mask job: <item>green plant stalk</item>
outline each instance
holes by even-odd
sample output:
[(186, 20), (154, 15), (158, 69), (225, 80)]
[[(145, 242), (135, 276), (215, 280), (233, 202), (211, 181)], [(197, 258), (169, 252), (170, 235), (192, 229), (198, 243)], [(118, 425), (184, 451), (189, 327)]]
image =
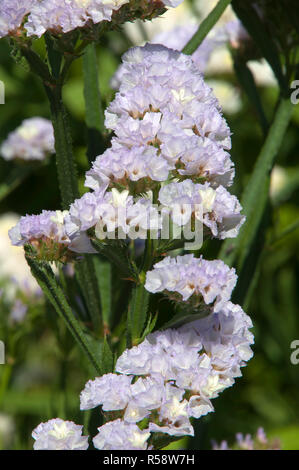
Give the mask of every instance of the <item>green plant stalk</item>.
[(111, 328), (112, 318), (111, 319), (112, 313), (112, 264), (105, 259), (103, 259), (99, 256), (94, 258), (95, 270), (99, 287), (101, 294), (101, 307), (103, 322), (104, 334), (110, 332)]
[(191, 55), (195, 52), (205, 38), (213, 27), (217, 22), (222, 15), (225, 10), (232, 0), (220, 0), (215, 7), (210, 13), (202, 22), (199, 27), (197, 31), (190, 40), (185, 46), (182, 51), (184, 54)]
[(100, 91), (99, 86), (99, 82), (96, 47), (94, 42), (86, 47), (83, 57), (83, 68), (84, 88), (84, 92), (86, 116), (86, 123), (88, 135), (88, 149), (87, 154), (89, 163), (92, 163), (97, 155), (101, 154), (104, 150), (104, 141), (103, 137), (105, 133), (104, 118), (104, 112), (102, 108)]
[(101, 320), (101, 305), (99, 287), (97, 280), (94, 263), (93, 255), (85, 255), (83, 260), (81, 262), (77, 262), (75, 270), (78, 281), (82, 289), (84, 298), (92, 321), (93, 327), (96, 332), (99, 331)]
[(73, 312), (66, 299), (62, 289), (59, 285), (51, 268), (47, 263), (39, 263), (33, 260), (30, 255), (26, 254), (26, 259), (33, 275), (48, 299), (58, 314), (63, 320), (73, 336), (77, 343), (81, 348), (90, 362), (98, 373), (101, 373), (101, 367), (93, 350), (88, 340), (85, 335), (79, 322), (74, 316)]
[(128, 314), (128, 332), (129, 344), (133, 345), (133, 346), (138, 344), (142, 335), (143, 330), (146, 324), (149, 300), (149, 292), (144, 287), (146, 272), (151, 268), (153, 261), (153, 254), (154, 246), (153, 241), (150, 237), (150, 232), (148, 232), (145, 248), (144, 257), (140, 274), (139, 275), (139, 284), (133, 289), (131, 301)]
[(232, 266), (239, 256), (238, 267), (240, 270), (243, 262), (248, 254), (253, 241), (267, 202), (268, 196), (268, 191), (264, 191), (265, 185), (269, 185), (270, 175), (271, 170), (275, 161), (275, 158), (281, 146), (292, 115), (293, 106), (289, 98), (281, 100), (279, 104), (273, 121), (250, 178), (241, 198), (241, 202), (246, 217), (246, 221), (240, 231), (239, 235), (235, 240), (228, 239), (223, 244), (219, 256), (226, 263)]
[(51, 115), (54, 131), (57, 169), (58, 174), (58, 178), (62, 201), (62, 208), (67, 210), (72, 202), (79, 197), (79, 193), (76, 167), (73, 155), (71, 134), (69, 121), (62, 99), (62, 86), (58, 84), (53, 85), (45, 84), (45, 88), (49, 99), (51, 111)]

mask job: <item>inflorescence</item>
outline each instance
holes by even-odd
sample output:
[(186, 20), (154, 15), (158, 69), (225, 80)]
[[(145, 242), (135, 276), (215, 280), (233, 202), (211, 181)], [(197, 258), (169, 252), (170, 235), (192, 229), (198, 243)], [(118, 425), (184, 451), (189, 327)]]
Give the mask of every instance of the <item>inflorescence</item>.
[[(120, 82), (119, 91), (106, 112), (106, 127), (114, 131), (111, 147), (98, 157), (86, 176), (86, 186), (93, 190), (71, 204), (69, 211), (43, 211), (41, 215), (23, 217), (9, 235), (14, 245), (31, 244), (40, 259), (65, 260), (71, 251), (86, 253), (94, 250), (89, 241), (93, 236), (101, 240), (108, 235), (134, 239), (137, 227), (141, 238), (147, 238), (149, 230), (161, 231), (166, 214), (176, 226), (181, 227), (198, 220), (203, 224), (206, 237), (224, 238), (237, 236), (240, 227), (244, 220), (239, 202), (227, 189), (233, 182), (234, 168), (228, 152), (231, 147), (230, 129), (222, 115), (218, 102), (190, 57), (161, 45), (147, 45), (129, 50), (124, 56), (118, 75)], [(235, 305), (229, 300), (236, 281), (236, 272), (219, 260), (210, 261), (188, 255), (174, 257), (167, 257), (145, 273), (144, 288), (150, 292), (163, 294), (176, 303), (178, 308), (188, 306), (190, 314), (196, 313), (191, 322), (151, 333), (139, 344), (123, 352), (116, 362), (115, 373), (110, 373), (89, 381), (81, 394), (81, 410), (87, 410), (101, 406), (106, 418), (93, 440), (94, 447), (101, 449), (148, 449), (154, 447), (155, 436), (167, 435), (173, 437), (195, 434), (191, 420), (213, 411), (212, 400), (241, 376), (241, 369), (252, 356), (253, 335), (249, 331), (253, 324), (239, 305)], [(87, 444), (87, 437), (81, 435), (81, 426), (55, 419), (40, 425), (33, 432), (35, 449), (48, 448), (83, 449)]]

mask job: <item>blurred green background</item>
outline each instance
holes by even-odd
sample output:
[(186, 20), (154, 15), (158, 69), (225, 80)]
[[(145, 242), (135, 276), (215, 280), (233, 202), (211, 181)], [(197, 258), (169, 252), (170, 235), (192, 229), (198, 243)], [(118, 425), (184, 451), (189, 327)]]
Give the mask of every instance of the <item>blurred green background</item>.
[[(234, 386), (224, 392), (213, 403), (216, 411), (195, 423), (196, 437), (175, 445), (198, 449), (211, 449), (211, 439), (233, 442), (236, 432), (255, 433), (258, 427), (263, 426), (269, 437), (280, 437), (284, 449), (299, 449), (299, 365), (292, 365), (290, 361), (292, 340), (299, 339), (299, 228), (288, 231), (299, 219), (299, 104), (297, 107), (277, 159), (271, 187), (271, 203), (268, 209), (269, 225), (266, 235), (266, 242), (261, 255), (259, 269), (247, 310), (254, 324), (255, 345), (253, 357)], [(23, 322), (13, 325), (8, 322), (11, 304), (0, 297), (0, 339), (6, 343), (6, 365), (0, 365), (0, 449), (32, 449), (31, 432), (37, 424), (57, 416), (83, 424), (88, 414), (79, 412), (79, 395), (90, 373), (64, 326), (57, 319), (55, 313), (42, 297), (24, 299), (29, 309)], [(26, 118), (36, 116), (49, 117), (49, 108), (41, 82), (11, 58), (8, 42), (1, 40), (0, 45), (0, 78), (6, 86), (6, 104), (0, 106), (0, 143)], [(231, 72), (216, 76), (232, 84), (240, 93), (241, 105), (237, 112), (225, 114), (232, 132), (232, 158), (236, 166), (236, 182), (232, 190), (239, 197), (247, 181), (263, 141), (263, 136), (252, 105), (239, 87), (236, 77)], [(54, 156), (47, 163), (39, 166), (17, 187), (6, 197), (0, 200), (0, 215), (12, 212), (21, 215), (39, 212), (43, 209), (60, 209), (60, 202)], [(64, 100), (71, 119), (73, 139), (82, 193), (85, 172), (88, 168), (86, 149), (85, 113), (82, 74), (82, 59), (78, 59), (72, 66), (69, 78), (64, 90)], [(99, 81), (104, 108), (114, 96), (109, 82), (119, 63), (121, 55), (131, 44), (129, 37), (119, 32), (111, 32), (105, 36), (98, 49)], [(278, 94), (276, 86), (261, 86), (259, 90), (267, 114), (271, 118)], [(15, 162), (6, 162), (0, 157), (0, 187), (17, 167)], [(202, 255), (212, 259), (217, 257), (221, 242), (205, 242)], [(4, 289), (7, 281), (1, 279), (0, 284)]]

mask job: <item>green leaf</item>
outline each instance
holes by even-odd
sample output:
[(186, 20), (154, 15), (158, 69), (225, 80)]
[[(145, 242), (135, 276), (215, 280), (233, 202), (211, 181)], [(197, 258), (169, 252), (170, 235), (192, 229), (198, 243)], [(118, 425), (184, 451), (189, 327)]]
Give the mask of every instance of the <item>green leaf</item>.
[(52, 74), (55, 79), (59, 78), (62, 62), (62, 55), (56, 48), (55, 50), (55, 45), (53, 37), (50, 34), (46, 33), (44, 37), (45, 37), (45, 39), (47, 51), (48, 60), (50, 65)]
[(114, 356), (106, 338), (104, 338), (104, 340), (102, 344), (101, 353), (101, 373), (102, 375), (108, 373), (113, 372), (114, 368)]
[(278, 107), (272, 124), (270, 128), (266, 139), (255, 164), (255, 166), (241, 199), (241, 203), (243, 207), (243, 211), (246, 216), (246, 221), (240, 231), (239, 236), (235, 239), (228, 239), (223, 244), (219, 255), (222, 260), (229, 265), (232, 266), (238, 257), (238, 269), (241, 270), (244, 262), (251, 248), (268, 200), (268, 193), (271, 170), (275, 161), (275, 158), (282, 144), (283, 139), (289, 124), (294, 106), (289, 99), (282, 99)]
[(155, 327), (158, 317), (158, 312), (154, 315), (150, 315), (148, 319), (147, 324), (143, 332), (141, 340), (142, 342), (146, 337), (146, 336), (152, 332)]
[(220, 0), (215, 7), (210, 13), (207, 18), (204, 19), (200, 25), (197, 31), (183, 49), (182, 51), (184, 54), (191, 55), (195, 52), (205, 38), (213, 27), (217, 22), (225, 10), (232, 0)]
[(129, 307), (128, 316), (128, 332), (129, 344), (135, 345), (139, 343), (142, 336), (142, 332), (144, 328), (146, 322), (148, 309), (149, 299), (149, 292), (145, 289), (143, 284), (141, 284), (133, 289), (132, 295)]
[(101, 366), (90, 343), (85, 335), (79, 322), (75, 317), (73, 312), (67, 301), (63, 292), (55, 277), (55, 276), (49, 264), (42, 262), (38, 262), (33, 259), (30, 249), (26, 248), (26, 259), (33, 275), (48, 299), (58, 314), (63, 320), (67, 326), (77, 343), (81, 348), (97, 372), (101, 373)]
[(91, 241), (94, 247), (101, 255), (105, 257), (117, 267), (119, 272), (122, 277), (130, 279), (134, 281), (139, 281), (139, 275), (138, 270), (134, 262), (130, 259), (128, 251), (128, 247), (124, 241), (120, 240), (100, 240), (96, 238), (92, 238)]
[(81, 288), (93, 325), (95, 331), (98, 331), (101, 323), (101, 306), (99, 286), (98, 281), (95, 270), (94, 261), (94, 255), (85, 255), (82, 261), (77, 263), (75, 269), (77, 278)]

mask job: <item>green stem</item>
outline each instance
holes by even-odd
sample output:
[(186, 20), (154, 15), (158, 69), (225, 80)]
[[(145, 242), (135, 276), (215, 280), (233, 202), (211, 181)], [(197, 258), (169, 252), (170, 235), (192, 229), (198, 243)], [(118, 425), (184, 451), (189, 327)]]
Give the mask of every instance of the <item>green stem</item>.
[(88, 136), (88, 149), (87, 153), (89, 162), (92, 163), (97, 155), (101, 154), (104, 150), (103, 134), (105, 134), (104, 117), (104, 112), (102, 107), (99, 83), (96, 47), (94, 42), (86, 47), (83, 57), (84, 96), (85, 97), (86, 121)]
[(43, 263), (39, 263), (33, 260), (28, 252), (26, 255), (26, 259), (33, 275), (38, 282), (41, 288), (55, 309), (58, 314), (63, 320), (73, 336), (77, 343), (82, 349), (91, 363), (99, 374), (101, 371), (101, 366), (98, 361), (97, 357), (89, 341), (85, 335), (79, 322), (75, 317), (73, 312), (67, 301), (63, 292), (55, 277), (55, 276), (49, 264)]
[(62, 205), (63, 209), (68, 209), (70, 204), (79, 196), (76, 167), (73, 155), (71, 134), (68, 116), (64, 107), (62, 99), (62, 86), (57, 84), (52, 86), (45, 84), (45, 88), (50, 102), (52, 122), (54, 129), (55, 142), (56, 158), (58, 177), (62, 200)]
[(220, 0), (215, 7), (210, 13), (202, 22), (199, 27), (197, 31), (183, 49), (182, 51), (184, 54), (191, 55), (195, 52), (205, 38), (213, 27), (217, 22), (222, 15), (225, 10), (232, 0)]

